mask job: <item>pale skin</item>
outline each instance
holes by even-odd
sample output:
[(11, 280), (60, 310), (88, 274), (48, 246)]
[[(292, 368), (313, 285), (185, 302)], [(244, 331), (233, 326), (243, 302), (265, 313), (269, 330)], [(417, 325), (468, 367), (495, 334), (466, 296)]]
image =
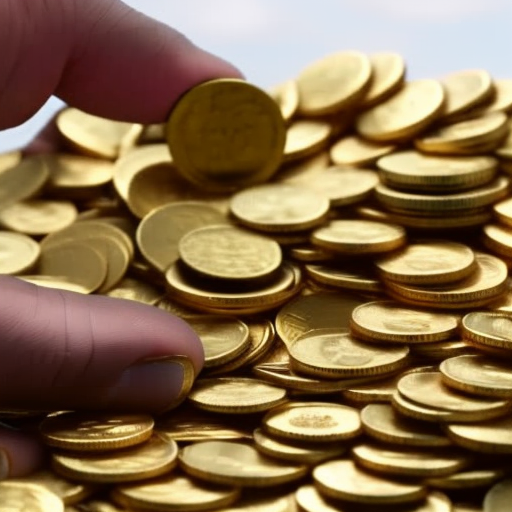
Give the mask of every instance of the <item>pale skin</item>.
[[(163, 122), (182, 93), (200, 82), (221, 77), (241, 77), (240, 72), (228, 63), (198, 48), (176, 31), (133, 10), (117, 0), (0, 0), (0, 130), (15, 126), (29, 119), (53, 93), (69, 104), (97, 115), (130, 122), (151, 123)], [(166, 409), (179, 391), (179, 372), (173, 375), (172, 366), (161, 371), (136, 371), (128, 381), (121, 378), (126, 369), (145, 360), (183, 354), (190, 359), (197, 375), (203, 365), (203, 353), (198, 337), (185, 322), (158, 309), (133, 302), (41, 288), (8, 276), (0, 276), (0, 409), (32, 407), (42, 409), (92, 409), (99, 404), (106, 409), (161, 411)], [(44, 454), (36, 437), (0, 427), (0, 452), (7, 456), (8, 465), (0, 463), (0, 478), (20, 476), (31, 472), (43, 462)], [(27, 148), (32, 152), (55, 150), (58, 142), (54, 128), (50, 126)]]

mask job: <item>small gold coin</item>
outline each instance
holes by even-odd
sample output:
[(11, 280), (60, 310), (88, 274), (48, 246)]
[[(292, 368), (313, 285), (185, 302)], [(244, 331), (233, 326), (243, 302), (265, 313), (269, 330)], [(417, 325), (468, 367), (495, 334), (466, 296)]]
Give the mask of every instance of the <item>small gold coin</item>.
[(300, 73), (297, 79), (297, 83), (299, 91), (299, 110), (301, 114), (315, 116), (334, 113), (358, 103), (366, 92), (370, 84), (372, 68), (369, 58), (362, 53), (350, 51), (331, 54), (311, 64)]
[(451, 442), (442, 432), (437, 426), (401, 416), (388, 404), (371, 403), (361, 410), (361, 420), (364, 432), (369, 436), (379, 441), (404, 446), (437, 447), (449, 446)]
[(193, 88), (183, 95), (173, 109), (167, 123), (166, 137), (177, 168), (185, 178), (202, 187), (219, 191), (228, 191), (265, 181), (273, 175), (281, 163), (285, 141), (285, 128), (283, 119), (279, 108), (272, 98), (260, 89), (242, 80), (230, 79), (219, 79), (203, 83)]
[(290, 121), (298, 109), (299, 99), (299, 93), (296, 81), (294, 80), (289, 80), (274, 87), (269, 91), (269, 95), (275, 100), (279, 107), (283, 118), (286, 121)]
[(199, 315), (201, 316), (190, 317), (186, 320), (199, 337), (203, 346), (205, 358), (205, 368), (210, 368), (222, 365), (236, 358), (250, 346), (249, 328), (247, 324), (238, 319), (221, 316), (211, 315)]
[(394, 250), (405, 244), (406, 238), (405, 230), (401, 226), (357, 219), (359, 220), (334, 220), (323, 226), (317, 229), (312, 233), (311, 240), (313, 244), (325, 249), (341, 254), (377, 254)]
[(151, 305), (156, 305), (163, 297), (163, 292), (149, 283), (130, 277), (125, 277), (113, 288), (106, 292), (107, 296), (140, 302)]
[(41, 250), (38, 243), (28, 236), (20, 233), (15, 233), (8, 231), (0, 231), (0, 274), (9, 274), (13, 275), (23, 273), (34, 267), (40, 256)]
[(510, 505), (512, 497), (512, 478), (509, 477), (495, 484), (485, 495), (483, 503), (483, 512), (502, 512), (507, 510)]
[(461, 327), (463, 338), (469, 342), (477, 344), (477, 346), (486, 345), (493, 347), (511, 350), (512, 346), (512, 337), (511, 332), (512, 320), (512, 316), (504, 312), (486, 312), (482, 311), (469, 313), (464, 316), (462, 320)]
[(417, 343), (438, 341), (450, 338), (457, 331), (459, 319), (457, 315), (425, 311), (403, 307), (400, 303), (391, 301), (376, 301), (363, 304), (353, 310), (351, 322), (351, 329), (355, 336), (375, 342), (408, 343)]
[(458, 191), (477, 187), (488, 183), (495, 177), (498, 164), (497, 159), (491, 156), (445, 156), (425, 155), (412, 149), (393, 153), (378, 159), (377, 164), (380, 170), (380, 177), (389, 187), (407, 190), (416, 190), (420, 192), (429, 191), (436, 191), (444, 193), (448, 191)]
[(70, 412), (48, 416), (40, 425), (40, 432), (44, 441), (48, 445), (69, 450), (84, 451), (97, 451), (115, 449), (127, 447), (142, 443), (150, 437), (153, 429), (154, 421), (150, 416), (141, 414), (137, 415), (119, 414), (114, 415), (102, 413), (84, 413)]
[(346, 501), (358, 503), (384, 505), (417, 502), (426, 496), (427, 490), (423, 485), (395, 480), (376, 475), (356, 466), (353, 461), (341, 459), (322, 463), (313, 470), (313, 479), (320, 492), (329, 497)]
[(433, 80), (419, 80), (406, 83), (403, 88), (389, 99), (360, 114), (356, 121), (356, 128), (359, 135), (373, 141), (391, 142), (405, 140), (413, 137), (427, 126), (441, 114), (445, 95), (444, 90), (440, 82)]
[(195, 201), (183, 201), (165, 205), (158, 208), (149, 213), (140, 223), (137, 229), (136, 236), (137, 244), (144, 258), (154, 267), (161, 272), (165, 272), (179, 258), (178, 247), (179, 240), (188, 232), (208, 225), (219, 224), (226, 222), (225, 216), (211, 206)]
[(512, 454), (512, 417), (509, 415), (504, 417), (485, 421), (480, 421), (468, 424), (462, 424), (452, 423), (445, 426), (446, 433), (456, 444), (474, 451), (486, 453), (499, 454)]
[(498, 79), (494, 81), (495, 93), (491, 102), (480, 110), (478, 108), (478, 114), (494, 112), (504, 112), (508, 113), (512, 111), (512, 79)]
[(407, 346), (387, 347), (381, 347), (363, 343), (352, 337), (346, 330), (319, 329), (310, 331), (293, 342), (288, 348), (290, 355), (292, 369), (300, 373), (332, 379), (337, 378), (386, 374), (392, 372), (406, 365), (409, 351)]
[(323, 222), (329, 210), (330, 204), (328, 198), (312, 191), (305, 187), (281, 183), (273, 183), (249, 188), (237, 193), (232, 196), (230, 208), (232, 214), (243, 224), (251, 228), (267, 232), (280, 231), (284, 232), (301, 231), (317, 226)]
[(219, 486), (191, 480), (185, 476), (171, 474), (146, 483), (129, 484), (116, 487), (111, 494), (113, 500), (119, 504), (134, 509), (156, 510), (164, 512), (197, 512), (227, 507), (235, 502), (240, 497), (240, 488)]
[(282, 403), (286, 396), (286, 390), (268, 384), (260, 380), (251, 378), (226, 377), (211, 379), (198, 379), (188, 397), (189, 401), (198, 408), (209, 411), (230, 414), (237, 414), (262, 412)]
[(512, 255), (512, 227), (505, 225), (505, 226), (498, 224), (486, 224), (483, 228), (483, 243), (488, 249), (499, 256), (506, 258), (510, 258)]
[(256, 280), (268, 277), (276, 271), (282, 262), (282, 253), (278, 243), (267, 238), (235, 226), (225, 225), (213, 225), (192, 230), (182, 236), (178, 243), (178, 252), (182, 262), (189, 268), (201, 275), (210, 278), (234, 281), (247, 281)]
[(265, 416), (262, 423), (264, 431), (279, 438), (315, 442), (327, 442), (351, 439), (361, 434), (362, 428), (358, 410), (348, 406), (333, 403), (321, 402), (293, 402), (271, 410)]
[(224, 484), (245, 487), (268, 487), (298, 480), (307, 474), (308, 470), (307, 466), (301, 465), (295, 465), (270, 459), (262, 455), (252, 446), (231, 441), (206, 441), (186, 446), (181, 450), (179, 458), (180, 464), (184, 471), (192, 476), (213, 483)]
[(290, 125), (287, 130), (286, 141), (283, 158), (285, 162), (295, 161), (314, 154), (323, 149), (327, 144), (333, 130), (332, 125), (326, 121), (320, 120), (297, 120)]
[(455, 389), (465, 392), (486, 396), (503, 397), (505, 398), (512, 397), (512, 375), (510, 371), (510, 365), (482, 355), (470, 355), (468, 354), (443, 360), (439, 368), (442, 375), (442, 379), (445, 384)]
[(387, 155), (395, 149), (394, 145), (377, 144), (353, 135), (349, 135), (340, 139), (331, 146), (330, 151), (330, 157), (333, 163), (337, 165), (359, 166), (370, 165), (374, 164), (378, 159)]
[(446, 449), (430, 450), (412, 449), (405, 450), (401, 448), (390, 447), (373, 444), (362, 444), (355, 446), (352, 450), (355, 462), (366, 469), (387, 475), (428, 478), (432, 477), (449, 475), (466, 468), (471, 464), (472, 458), (461, 451)]
[(41, 485), (24, 482), (8, 481), (2, 481), (0, 484), (0, 512), (30, 511), (31, 512), (64, 512), (64, 503), (58, 496)]
[(52, 467), (58, 473), (70, 479), (87, 482), (110, 483), (136, 481), (154, 477), (167, 473), (177, 464), (178, 448), (176, 442), (169, 439), (164, 439), (161, 435), (154, 434), (150, 439), (141, 445), (111, 452), (103, 452), (77, 455), (69, 454), (54, 453), (52, 457)]
[(425, 284), (438, 284), (454, 282), (470, 275), (476, 268), (474, 251), (467, 245), (443, 240), (444, 241), (432, 241), (410, 244), (399, 252), (379, 258), (375, 264), (382, 277), (395, 282), (420, 285)]

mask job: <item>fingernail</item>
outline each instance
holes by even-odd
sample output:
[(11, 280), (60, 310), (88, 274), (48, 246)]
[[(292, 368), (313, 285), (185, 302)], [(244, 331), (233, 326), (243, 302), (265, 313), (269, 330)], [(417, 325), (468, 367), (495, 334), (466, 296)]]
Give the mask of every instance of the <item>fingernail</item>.
[(6, 451), (2, 449), (0, 449), (0, 481), (8, 478), (10, 473), (10, 461)]
[(166, 412), (178, 406), (187, 396), (193, 384), (195, 376), (194, 368), (190, 359), (185, 356), (171, 356), (166, 357), (146, 359), (139, 362), (125, 370), (118, 381), (109, 394), (108, 400), (113, 406), (128, 408), (132, 410), (147, 410), (158, 413)]

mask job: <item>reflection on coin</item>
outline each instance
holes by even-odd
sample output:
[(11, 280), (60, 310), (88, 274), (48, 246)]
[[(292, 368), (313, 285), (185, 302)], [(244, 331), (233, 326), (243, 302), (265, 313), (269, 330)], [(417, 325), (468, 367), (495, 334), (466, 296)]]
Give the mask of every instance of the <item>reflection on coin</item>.
[(512, 347), (512, 337), (511, 333), (512, 321), (512, 316), (504, 312), (495, 312), (481, 311), (466, 314), (462, 319), (461, 327), (463, 338), (469, 342), (477, 344), (477, 346), (486, 345), (493, 347), (510, 350)]
[(0, 484), (0, 512), (28, 511), (33, 512), (64, 512), (64, 504), (58, 496), (41, 485), (23, 482), (3, 481)]

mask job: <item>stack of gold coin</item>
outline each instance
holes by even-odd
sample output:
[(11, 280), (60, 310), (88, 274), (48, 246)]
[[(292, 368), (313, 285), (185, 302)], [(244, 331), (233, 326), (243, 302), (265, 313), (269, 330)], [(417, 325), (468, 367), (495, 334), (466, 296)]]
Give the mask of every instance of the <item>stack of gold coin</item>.
[(27, 478), (0, 483), (0, 508), (81, 512), (153, 511), (308, 512), (399, 510), (403, 512), (503, 512), (509, 509), (512, 411), (512, 300), (507, 269), (512, 263), (512, 200), (509, 196), (509, 178), (512, 173), (512, 80), (496, 80), (485, 70), (461, 70), (440, 79), (406, 81), (404, 61), (398, 54), (348, 51), (331, 54), (305, 67), (296, 77), (266, 92), (237, 79), (206, 82), (183, 96), (165, 125), (140, 126), (97, 117), (66, 107), (57, 118), (58, 129), (74, 153), (24, 157), (17, 151), (0, 156), (0, 272), (43, 285), (140, 301), (186, 319), (197, 332), (205, 347), (205, 367), (183, 405), (159, 418), (133, 414), (55, 412), (21, 411), (0, 411), (2, 421), (40, 424), (42, 437), (52, 451), (51, 466)]

